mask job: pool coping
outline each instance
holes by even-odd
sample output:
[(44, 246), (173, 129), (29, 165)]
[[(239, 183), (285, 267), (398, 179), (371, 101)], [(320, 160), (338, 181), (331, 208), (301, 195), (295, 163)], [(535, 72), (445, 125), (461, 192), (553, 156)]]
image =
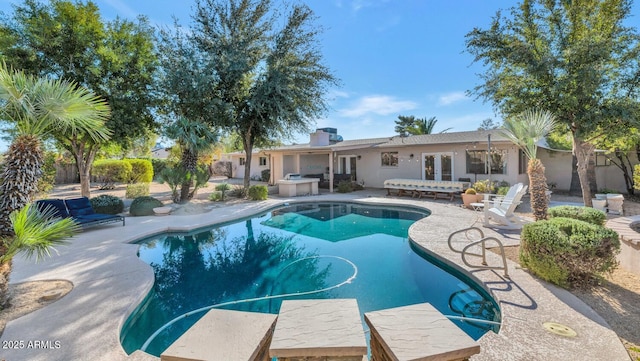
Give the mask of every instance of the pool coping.
[[(432, 210), (431, 216), (417, 222), (410, 228), (409, 235), (412, 241), (428, 252), (435, 253), (438, 258), (457, 268), (466, 269), (458, 255), (449, 250), (446, 240), (450, 232), (471, 225), (480, 225), (479, 213), (461, 209), (458, 204), (442, 201), (389, 197), (384, 196), (384, 190), (367, 190), (348, 194), (327, 194), (316, 196), (288, 198), (274, 198), (261, 202), (243, 203), (215, 209), (206, 213), (187, 216), (172, 215), (160, 217), (128, 217), (125, 228), (114, 225), (97, 227), (74, 237), (69, 245), (58, 249), (59, 254), (36, 265), (19, 257), (15, 258), (11, 283), (37, 280), (66, 279), (74, 283), (74, 289), (62, 299), (46, 307), (8, 323), (0, 341), (20, 341), (51, 340), (53, 347), (27, 347), (2, 351), (9, 360), (56, 360), (79, 359), (104, 360), (156, 360), (160, 359), (139, 351), (127, 356), (119, 342), (120, 331), (129, 314), (141, 303), (153, 285), (154, 277), (151, 268), (137, 257), (138, 246), (128, 242), (166, 231), (184, 231), (234, 220), (261, 213), (289, 202), (328, 201), (353, 201), (376, 204), (408, 205)], [(488, 333), (480, 339), (481, 352), (470, 360), (546, 360), (560, 356), (571, 360), (579, 355), (582, 360), (629, 359), (622, 343), (601, 317), (569, 292), (536, 279), (509, 261), (510, 280), (505, 280), (495, 271), (470, 271), (470, 275), (492, 292), (502, 309), (503, 324), (499, 333)], [(578, 336), (572, 339), (551, 334), (541, 326), (548, 321), (564, 324), (578, 331)], [(489, 235), (495, 235), (508, 244), (518, 244), (519, 234), (500, 233), (485, 229)], [(489, 263), (496, 262), (497, 256), (489, 253)]]

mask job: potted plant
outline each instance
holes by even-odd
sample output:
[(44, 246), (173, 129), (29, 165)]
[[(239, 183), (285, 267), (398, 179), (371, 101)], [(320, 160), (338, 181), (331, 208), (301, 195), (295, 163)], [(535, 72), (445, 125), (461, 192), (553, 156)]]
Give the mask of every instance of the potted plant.
[(490, 181), (488, 179), (484, 180), (477, 181), (473, 184), (473, 188), (474, 188), (477, 194), (477, 202), (482, 202), (485, 197), (485, 194), (489, 194), (493, 193), (493, 186)]
[(461, 196), (465, 208), (472, 209), (471, 203), (473, 203), (478, 202), (476, 189), (472, 188), (468, 188)]

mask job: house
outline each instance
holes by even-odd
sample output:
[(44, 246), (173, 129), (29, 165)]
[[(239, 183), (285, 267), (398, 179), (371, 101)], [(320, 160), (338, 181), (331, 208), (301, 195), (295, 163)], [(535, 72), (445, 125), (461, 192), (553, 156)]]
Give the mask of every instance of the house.
[[(271, 149), (254, 151), (252, 163), (252, 176), (258, 176), (263, 169), (271, 169), (270, 183), (275, 184), (280, 179), (291, 173), (309, 176), (321, 176), (328, 181), (332, 192), (334, 176), (343, 179), (347, 174), (350, 179), (367, 187), (382, 188), (386, 179), (397, 178), (436, 180), (454, 180), (467, 179), (472, 183), (478, 180), (489, 179), (496, 181), (505, 181), (511, 184), (522, 182), (528, 185), (527, 160), (523, 152), (496, 130), (485, 130), (443, 133), (402, 137), (398, 136), (350, 140), (342, 140), (334, 128), (323, 128), (311, 134), (309, 143), (305, 144), (283, 146)], [(547, 182), (556, 184), (557, 189), (570, 189), (572, 156), (570, 151), (559, 151), (539, 147), (538, 156), (546, 167)], [(596, 170), (599, 187), (626, 191), (621, 171), (602, 160)], [(227, 155), (232, 162), (235, 177), (242, 178), (244, 174), (244, 153)]]

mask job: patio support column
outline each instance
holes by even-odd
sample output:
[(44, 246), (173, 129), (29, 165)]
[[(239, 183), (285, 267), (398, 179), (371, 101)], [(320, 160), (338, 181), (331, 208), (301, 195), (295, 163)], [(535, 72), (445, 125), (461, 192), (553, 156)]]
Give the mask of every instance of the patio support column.
[(333, 183), (334, 178), (333, 165), (333, 151), (330, 151), (329, 154), (329, 189), (330, 193), (333, 193)]

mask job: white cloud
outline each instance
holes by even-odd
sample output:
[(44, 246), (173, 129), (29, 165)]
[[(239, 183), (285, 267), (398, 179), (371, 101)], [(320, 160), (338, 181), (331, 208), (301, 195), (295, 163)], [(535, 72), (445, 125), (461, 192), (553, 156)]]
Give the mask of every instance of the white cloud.
[(387, 115), (401, 112), (417, 108), (417, 103), (405, 100), (398, 100), (391, 96), (379, 95), (364, 96), (351, 105), (351, 107), (339, 110), (339, 115), (347, 117), (361, 117), (368, 114), (383, 115)]
[(448, 94), (441, 95), (438, 99), (438, 103), (436, 103), (440, 106), (446, 106), (463, 101), (468, 99), (467, 94), (466, 96), (465, 92), (457, 91), (459, 92), (446, 93)]

